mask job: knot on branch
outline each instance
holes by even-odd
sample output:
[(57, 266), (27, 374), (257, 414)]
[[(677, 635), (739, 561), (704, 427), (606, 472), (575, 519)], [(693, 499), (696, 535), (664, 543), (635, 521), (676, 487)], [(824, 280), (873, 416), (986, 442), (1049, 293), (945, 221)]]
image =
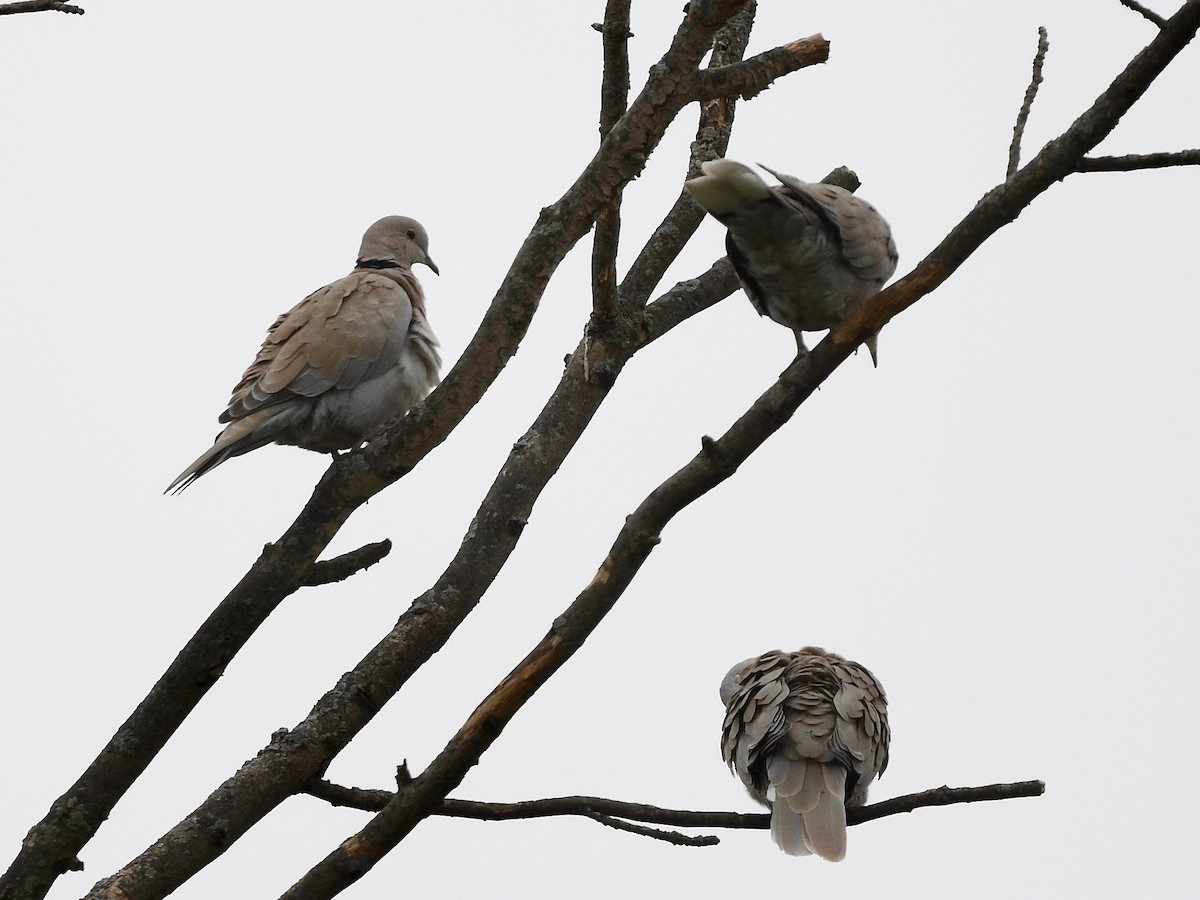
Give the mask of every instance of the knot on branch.
[(737, 466), (717, 441), (707, 434), (701, 437), (701, 456), (706, 459), (723, 475), (728, 475), (736, 471)]
[(634, 33), (627, 28), (616, 26), (606, 23), (593, 23), (591, 26), (593, 30), (606, 36), (614, 38), (627, 40), (634, 37)]

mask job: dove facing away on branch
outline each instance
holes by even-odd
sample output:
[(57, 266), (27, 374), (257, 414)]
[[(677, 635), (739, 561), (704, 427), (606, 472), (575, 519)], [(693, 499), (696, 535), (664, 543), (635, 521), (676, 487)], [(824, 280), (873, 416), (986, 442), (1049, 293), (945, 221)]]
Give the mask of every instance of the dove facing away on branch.
[[(700, 206), (727, 227), (726, 250), (744, 290), (757, 312), (794, 331), (799, 356), (808, 353), (801, 333), (828, 329), (842, 320), (862, 303), (879, 292), (897, 268), (898, 253), (889, 225), (873, 206), (837, 185), (807, 183), (760, 165), (782, 183), (772, 188), (751, 168), (727, 158), (702, 163), (702, 175), (685, 182), (685, 188)], [(875, 334), (866, 341), (873, 362), (877, 362)]]
[(831, 862), (844, 859), (846, 847), (846, 807), (864, 805), (869, 784), (887, 768), (890, 734), (883, 688), (867, 668), (817, 647), (806, 647), (796, 652), (771, 651), (737, 664), (724, 678), (719, 692), (726, 709), (722, 732), (722, 756), (756, 801), (771, 809), (771, 836), (779, 847), (790, 855), (816, 854)]
[(417, 262), (439, 272), (428, 253), (428, 237), (423, 227), (410, 217), (388, 216), (376, 222), (365, 232), (353, 272), (314, 292), (273, 323), (256, 358), (235, 387), (226, 410), (218, 418), (226, 426), (211, 447), (180, 474), (166, 490), (177, 492), (225, 461), (273, 442), (331, 454), (353, 447), (377, 435), (387, 424), (424, 398), (438, 385), (441, 362), (436, 338), (427, 321), (423, 291), (411, 268)]

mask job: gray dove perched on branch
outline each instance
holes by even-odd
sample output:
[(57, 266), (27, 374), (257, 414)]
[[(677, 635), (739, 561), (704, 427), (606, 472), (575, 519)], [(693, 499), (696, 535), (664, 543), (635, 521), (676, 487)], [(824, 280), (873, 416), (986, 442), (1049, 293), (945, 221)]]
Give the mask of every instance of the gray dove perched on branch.
[(737, 664), (724, 678), (719, 692), (726, 709), (722, 732), (722, 756), (755, 800), (771, 809), (771, 835), (778, 846), (790, 855), (816, 854), (832, 862), (844, 859), (846, 847), (846, 807), (864, 805), (869, 784), (887, 768), (890, 734), (885, 693), (878, 681), (861, 665), (814, 646), (794, 652), (771, 651)]
[(374, 223), (364, 234), (354, 272), (314, 292), (274, 322), (256, 358), (243, 375), (219, 421), (226, 424), (213, 446), (182, 472), (166, 489), (179, 491), (226, 460), (273, 442), (328, 453), (351, 448), (377, 435), (387, 423), (427, 396), (438, 383), (441, 361), (436, 338), (427, 321), (423, 291), (410, 267), (419, 262), (439, 272), (428, 253), (428, 237), (423, 227), (410, 217), (388, 216)]
[[(888, 224), (873, 206), (841, 187), (822, 183), (807, 183), (760, 165), (782, 183), (773, 189), (752, 169), (728, 158), (702, 163), (703, 175), (685, 182), (685, 187), (699, 205), (727, 227), (726, 252), (755, 310), (794, 331), (799, 356), (808, 353), (801, 332), (828, 329), (845, 318), (864, 301), (878, 293), (897, 268), (898, 252)], [(866, 341), (873, 363), (877, 363), (875, 334)]]

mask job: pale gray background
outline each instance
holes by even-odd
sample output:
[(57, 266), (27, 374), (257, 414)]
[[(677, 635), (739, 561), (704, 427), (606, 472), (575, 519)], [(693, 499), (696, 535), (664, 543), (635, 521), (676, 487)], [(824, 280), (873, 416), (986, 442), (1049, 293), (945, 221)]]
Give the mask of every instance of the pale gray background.
[[(718, 848), (675, 848), (575, 819), (512, 823), (430, 820), (345, 897), (715, 897), (802, 891), (808, 896), (1190, 897), (1195, 805), (1197, 574), (1196, 258), (1200, 173), (1195, 169), (1074, 176), (1042, 197), (944, 286), (882, 332), (880, 369), (855, 356), (731, 481), (681, 514), (612, 616), (473, 770), (457, 796), (507, 801), (580, 792), (694, 809), (754, 809), (719, 759), (717, 683), (731, 663), (769, 648), (818, 643), (868, 664), (892, 698), (893, 758), (875, 799), (938, 786), (1045, 778), (1044, 798), (918, 812), (854, 828), (844, 864), (784, 857), (763, 832), (724, 833)], [(267, 448), (222, 467), (176, 499), (161, 490), (217, 433), (216, 416), (276, 313), (349, 270), (361, 231), (381, 214), (409, 213), (426, 223), (443, 277), (420, 272), (449, 365), (460, 353), (540, 207), (558, 198), (595, 149), (602, 2), (90, 4), (83, 19), (50, 14), (0, 19), (0, 242), (4, 273), (3, 619), (3, 750), (0, 852), (6, 866), (27, 829), (84, 768), (215, 604), (296, 514), (328, 460), (291, 448)], [(762, 3), (751, 53), (819, 31), (832, 41), (831, 64), (792, 75), (738, 111), (731, 156), (814, 179), (846, 163), (895, 228), (904, 273), (1000, 178), (1041, 23), (1053, 48), (1026, 141), (1026, 158), (1076, 118), (1155, 31), (1115, 1), (875, 3)], [(329, 553), (390, 536), (397, 546), (386, 562), (345, 584), (300, 592), (273, 615), (83, 853), (87, 871), (62, 878), (51, 896), (73, 898), (142, 850), (350, 668), (447, 563), (501, 460), (543, 402), (588, 315), (587, 248), (581, 244), (555, 276), (525, 345), (477, 410), (416, 472), (355, 515)], [(402, 758), (418, 771), (591, 577), (628, 511), (763, 391), (793, 356), (791, 334), (754, 314), (740, 292), (638, 356), (540, 504), (511, 563), (466, 625), (329, 771), (340, 782), (384, 788)], [(367, 817), (293, 799), (176, 897), (275, 897)], [(1200, 47), (1189, 48), (1101, 149), (1118, 154), (1200, 145)], [(626, 195), (622, 269), (678, 191), (697, 112), (689, 107)], [(635, 89), (674, 33), (681, 3), (637, 2), (633, 13)], [(670, 278), (696, 275), (723, 252), (721, 227), (707, 221)]]

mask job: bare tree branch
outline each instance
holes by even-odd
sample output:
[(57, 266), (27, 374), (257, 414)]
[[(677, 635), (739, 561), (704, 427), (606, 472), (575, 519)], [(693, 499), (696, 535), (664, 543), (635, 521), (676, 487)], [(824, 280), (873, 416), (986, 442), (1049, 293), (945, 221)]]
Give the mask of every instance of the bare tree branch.
[(893, 317), (941, 284), (957, 267), (995, 231), (1014, 220), (1033, 199), (1056, 182), (1077, 171), (1083, 156), (1103, 140), (1161, 72), (1191, 41), (1200, 25), (1200, 0), (1187, 0), (1143, 50), (1141, 50), (1087, 111), (1061, 135), (1049, 143), (1016, 174), (987, 193), (974, 208), (912, 272), (877, 295), (836, 326), (811, 354), (814, 364), (824, 356), (824, 344), (837, 345), (836, 356), (849, 351), (880, 330)]
[(1150, 10), (1135, 0), (1118, 0), (1122, 5), (1140, 14), (1145, 18), (1160, 28), (1164, 27), (1166, 23), (1166, 19), (1158, 14)]
[[(603, 67), (601, 93), (600, 134), (602, 139), (608, 135), (627, 109), (630, 86), (628, 47), (630, 33), (630, 0), (608, 0), (604, 22), (599, 29), (603, 36)], [(616, 257), (619, 246), (621, 191), (617, 190), (597, 216), (593, 242), (592, 267), (593, 312), (588, 334), (595, 328), (603, 329), (607, 322), (619, 314), (616, 272)]]
[(835, 328), (809, 355), (795, 359), (778, 380), (719, 440), (705, 439), (698, 455), (651, 493), (626, 521), (608, 555), (590, 583), (521, 663), (486, 697), (431, 764), (366, 825), (312, 869), (283, 896), (291, 900), (332, 897), (360, 878), (452, 792), (537, 689), (570, 658), (613, 606), (661, 538), (661, 530), (681, 510), (732, 475), (754, 450), (791, 418), (798, 407), (866, 337), (945, 281), (989, 236), (1008, 223), (1049, 186), (1074, 171), (1080, 158), (1115, 128), (1118, 120), (1200, 29), (1200, 0), (1188, 0), (1149, 46), (1139, 53), (1085, 114), (1014, 176), (988, 193), (913, 272), (876, 296)]
[(699, 77), (698, 95), (701, 100), (738, 96), (747, 101), (769, 87), (783, 71), (794, 71), (804, 67), (825, 63), (828, 59), (829, 45), (822, 35), (818, 34), (799, 39), (760, 54), (741, 62), (703, 72)]
[[(615, 820), (630, 820), (671, 827), (753, 829), (769, 829), (769, 813), (743, 813), (670, 809), (649, 805), (588, 796), (570, 796), (509, 803), (445, 799), (433, 815), (491, 821), (504, 821), (559, 816), (582, 816)], [(1034, 780), (973, 787), (952, 788), (945, 786), (848, 809), (846, 822), (851, 826), (918, 809), (956, 804), (1042, 796), (1045, 790), (1045, 782)], [(323, 780), (313, 784), (306, 792), (331, 804), (375, 812), (381, 810), (394, 796), (393, 792), (343, 787)], [(662, 831), (650, 835), (661, 839)], [(701, 845), (717, 843), (715, 838)]]
[(1175, 152), (1164, 152), (1136, 155), (1092, 157), (1081, 158), (1076, 172), (1120, 172), (1188, 165), (1200, 165), (1200, 148)]
[[(124, 869), (94, 887), (90, 897), (117, 897), (122, 892), (169, 892), (217, 856), (250, 827), (319, 772), (451, 634), (474, 607), (512, 551), (532, 505), (598, 407), (631, 351), (594, 342), (594, 369), (605, 369), (603, 379), (582, 379), (582, 366), (568, 366), (563, 382), (490, 491), (453, 562), (436, 584), (416, 601), (389, 635), (327, 694), (295, 731), (280, 736), (209, 797), (201, 807)], [(248, 613), (263, 618), (282, 600), (353, 509), (416, 465), (476, 403), (517, 347), (552, 272), (615, 191), (634, 177), (681, 108), (696, 98), (696, 69), (721, 22), (746, 4), (723, 0), (692, 2), (672, 44), (637, 98), (602, 143), (601, 149), (561, 200), (543, 210), (461, 360), (434, 393), (380, 439), (333, 462), (307, 506), (279, 543), (268, 548), (271, 577), (249, 599), (237, 588), (213, 616), (238, 619), (220, 635), (240, 647), (262, 620), (247, 623)], [(117, 780), (95, 794), (66, 794), (38, 828), (55, 842), (85, 840), (101, 821), (90, 817), (106, 803), (112, 803), (129, 785)], [(187, 683), (172, 701), (184, 716), (204, 692)], [(27, 843), (24, 851), (44, 863), (46, 843)], [(68, 828), (60, 828), (73, 804), (85, 807)], [(795, 69), (800, 63), (793, 57), (780, 63), (779, 76)], [(247, 580), (267, 570), (260, 560)]]
[(0, 4), (0, 15), (6, 15), (45, 11), (58, 11), (63, 13), (81, 15), (85, 14), (85, 10), (81, 7), (55, 0), (21, 0), (21, 2), (16, 2)]
[(1028, 87), (1013, 130), (1013, 137), (1010, 145), (1006, 177), (1011, 178), (1019, 168), (1020, 162), (1021, 145), (1031, 108), (1043, 78), (1042, 71), (1045, 57), (1048, 50), (1048, 32), (1044, 27), (1038, 26), (1039, 39), (1033, 63), (1031, 81)]
[(1023, 782), (997, 784), (975, 787), (952, 788), (944, 786), (914, 794), (905, 795), (847, 811), (848, 824), (855, 825), (900, 813), (907, 813), (919, 808), (923, 808), (984, 801), (993, 801), (1041, 796), (1045, 791), (1045, 784), (1041, 779)]
[[(277, 543), (268, 545), (254, 566), (216, 609), (86, 771), (29, 833), (15, 862), (0, 880), (0, 896), (19, 882), (34, 896), (43, 896), (58, 875), (75, 865), (78, 852), (236, 654), (278, 604), (300, 587), (313, 563), (352, 512), (378, 492), (410, 471), (448, 436), (491, 385), (519, 345), (537, 309), (546, 284), (566, 253), (589, 229), (600, 210), (622, 186), (638, 174), (677, 112), (698, 97), (697, 65), (711, 45), (716, 29), (747, 4), (742, 0), (694, 0), (663, 61), (654, 68), (642, 92), (604, 140), (600, 150), (560, 201), (545, 208), (516, 256), (480, 326), (461, 358), (431, 397), (364, 450), (343, 455), (325, 473), (303, 511)], [(415, 604), (423, 625), (418, 629), (420, 650), (379, 691), (389, 697), (468, 614), (497, 570), (484, 567), (490, 579), (466, 578), (469, 588), (461, 592), (445, 581)], [(275, 792), (262, 792), (260, 809), (246, 820), (246, 828), (285, 798), (296, 786), (280, 781)], [(519, 512), (499, 523), (499, 565), (515, 543), (514, 526), (526, 515)], [(772, 60), (774, 78), (812, 63), (797, 54)], [(364, 716), (345, 720), (347, 741), (378, 708), (352, 701)], [(423, 616), (424, 606), (452, 593), (456, 599), (441, 615)], [(193, 845), (201, 866), (224, 848), (223, 838), (207, 846)], [(486, 527), (463, 548), (491, 547), (498, 538)], [(162, 850), (181, 873), (186, 863), (175, 848)], [(404, 640), (396, 653), (412, 653)], [(146, 870), (164, 874), (167, 868), (150, 866)], [(333, 754), (344, 744), (326, 745)], [(343, 684), (331, 692), (342, 697)]]
[[(734, 812), (681, 810), (590, 796), (569, 796), (508, 803), (446, 799), (434, 814), (446, 817), (465, 818), (488, 821), (504, 821), (555, 816), (584, 815), (593, 812), (613, 817), (668, 827), (758, 829), (769, 828), (769, 813), (738, 813)], [(363, 807), (367, 811), (376, 811), (382, 807), (373, 808)]]
[(694, 279), (678, 283), (664, 295), (647, 306), (643, 319), (642, 346), (653, 342), (684, 320), (714, 305), (739, 289), (738, 279), (729, 260), (723, 257), (712, 265), (706, 272)]
[[(776, 78), (813, 62), (828, 47), (817, 37), (702, 74), (696, 69), (722, 22), (751, 4), (734, 0), (693, 0), (670, 47), (627, 112), (618, 118), (593, 159), (559, 201), (544, 209), (519, 251), (463, 357), (436, 392), (382, 438), (335, 461), (292, 526), (260, 556), (82, 776), (30, 832), (11, 868), (0, 879), (0, 899), (43, 897), (60, 873), (79, 866), (77, 853), (266, 617), (300, 586), (328, 576), (351, 553), (320, 564), (317, 559), (355, 508), (420, 464), (474, 407), (515, 352), (560, 261), (642, 167), (670, 122), (694, 99), (716, 99), (723, 90), (751, 97)], [(455, 559), (431, 589), (415, 600), (394, 630), (327, 694), (295, 730), (278, 732), (268, 745), (186, 819), (124, 869), (95, 887), (89, 897), (164, 897), (218, 855), (278, 804), (310, 783), (470, 613), (511, 553), (536, 499), (590, 420), (628, 357), (720, 290), (725, 276), (718, 264), (692, 283), (704, 283), (686, 302), (680, 285), (647, 309), (642, 340), (598, 340), (594, 354), (578, 351), (556, 390), (485, 498)], [(375, 837), (395, 841), (438, 806), (536, 688), (574, 652), (620, 595), (676, 512), (728, 477), (870, 333), (943, 282), (980, 244), (1056, 180), (1081, 169), (1081, 156), (1096, 145), (1200, 26), (1200, 0), (1188, 0), (1088, 113), (1005, 184), (991, 191), (918, 268), (832, 331), (807, 360), (794, 363), (733, 428), (649, 496), (620, 533), (600, 571), (533, 653), (490, 695), (430, 767), (386, 805), (397, 811)], [(648, 296), (658, 282), (648, 277), (630, 286), (630, 296)], [(597, 384), (584, 375), (585, 355), (607, 374)], [(331, 884), (348, 881), (336, 870)]]
[(394, 794), (394, 792), (381, 789), (366, 789), (341, 785), (319, 778), (307, 784), (302, 792), (315, 798), (323, 800), (333, 806), (351, 808), (369, 811), (374, 811), (382, 808)]
[(392, 544), (390, 540), (372, 543), (328, 560), (318, 561), (314, 563), (301, 585), (306, 587), (315, 586), (341, 581), (379, 562), (391, 552)]
[[(701, 223), (705, 213), (681, 187), (679, 197), (663, 220), (650, 236), (622, 282), (620, 290), (624, 307), (630, 310), (644, 306), (650, 295)], [(736, 109), (736, 98), (722, 97), (701, 102), (699, 121), (695, 139), (692, 143), (685, 178), (692, 178), (700, 173), (700, 165), (707, 160), (725, 156), (729, 143)], [(750, 3), (717, 33), (709, 63), (710, 70), (732, 65), (741, 59), (749, 42), (756, 12), (756, 3)]]
[(602, 824), (615, 829), (681, 846), (714, 846), (720, 842), (716, 836), (709, 835), (689, 836), (675, 831), (665, 831), (638, 825), (600, 813), (588, 810), (584, 815)]

